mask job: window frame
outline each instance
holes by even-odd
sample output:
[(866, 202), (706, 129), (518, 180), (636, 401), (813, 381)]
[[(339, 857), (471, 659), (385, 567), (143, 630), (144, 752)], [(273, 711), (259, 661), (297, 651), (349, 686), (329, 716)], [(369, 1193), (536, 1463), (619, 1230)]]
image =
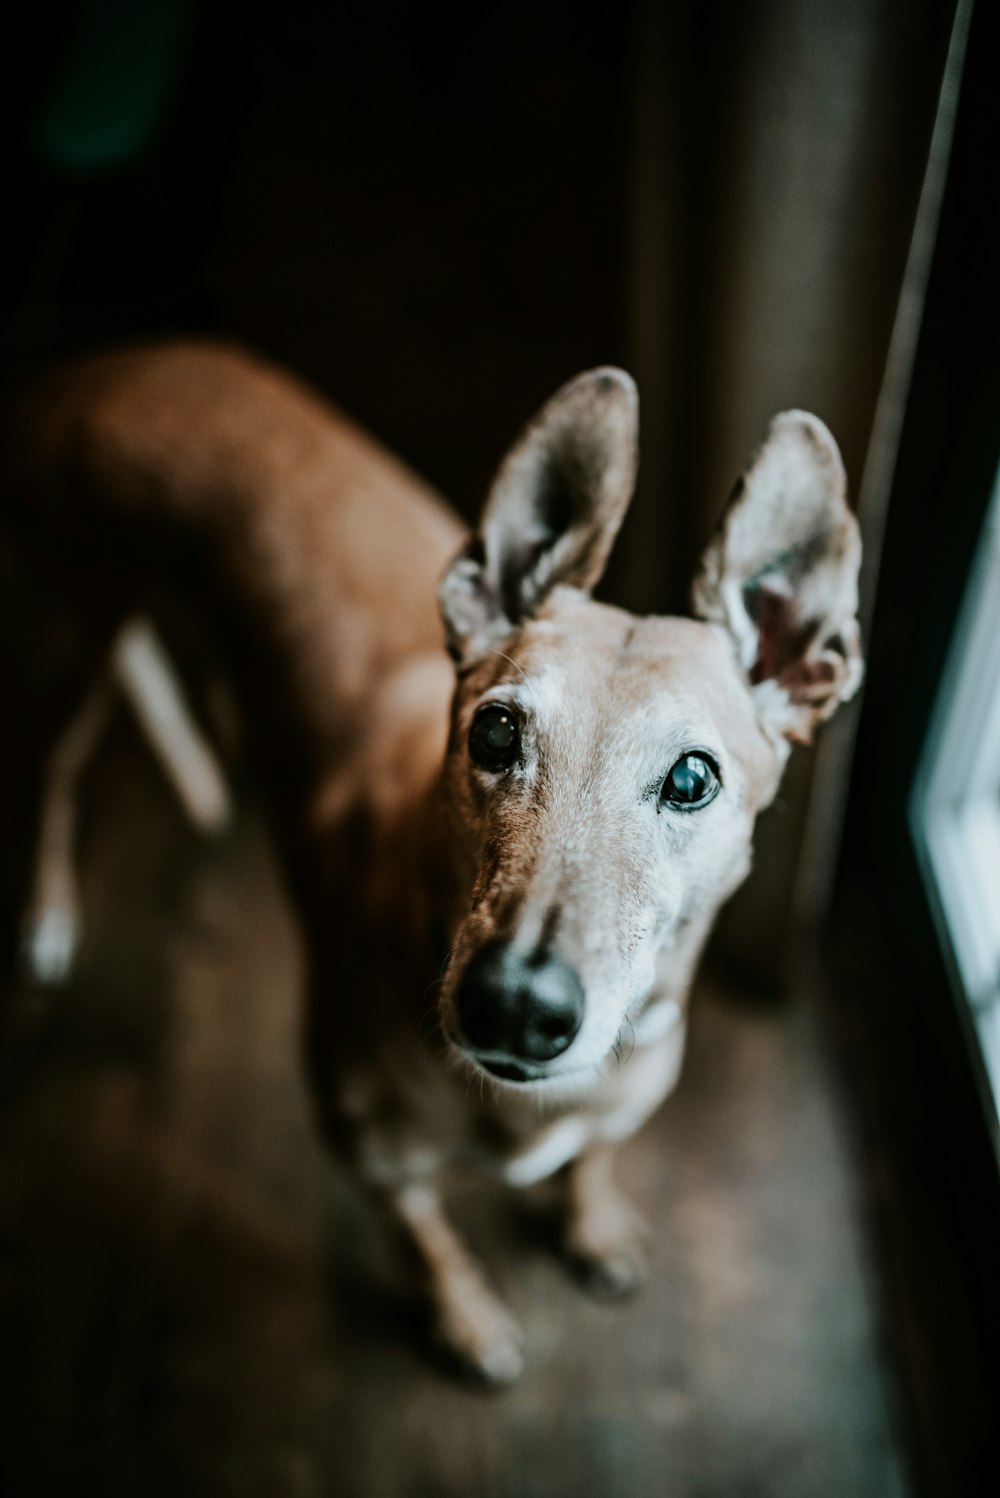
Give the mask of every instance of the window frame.
[(953, 635), (908, 806), (909, 827), (950, 978), (959, 1002), (959, 1020), (972, 1051), (972, 1067), (997, 1153), (1000, 1158), (1000, 479), (998, 475)]
[(1000, 220), (995, 163), (1000, 157), (1000, 102), (993, 61), (1000, 50), (1000, 7), (977, 4), (973, 12), (947, 179), (890, 494), (862, 702), (825, 954), (829, 1022), (846, 1091), (853, 1102), (885, 1320), (885, 1342), (897, 1371), (898, 1405), (915, 1493), (940, 1498), (981, 1490), (983, 1472), (1000, 1470), (1000, 1164), (996, 1147), (996, 1118), (978, 1046), (969, 1043), (971, 1011), (955, 998), (953, 952), (940, 938), (933, 879), (929, 884), (910, 816), (928, 762), (926, 745), (1000, 464)]

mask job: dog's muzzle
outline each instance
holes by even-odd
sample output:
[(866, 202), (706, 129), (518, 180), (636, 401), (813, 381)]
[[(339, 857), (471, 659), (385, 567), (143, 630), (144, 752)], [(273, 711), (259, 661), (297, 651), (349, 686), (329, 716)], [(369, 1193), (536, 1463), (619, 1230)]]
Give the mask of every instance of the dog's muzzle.
[(472, 958), (461, 980), (454, 1002), (465, 1047), (484, 1069), (505, 1080), (529, 1081), (541, 1075), (540, 1068), (567, 1050), (581, 1026), (584, 1013), (584, 992), (576, 972), (561, 958), (551, 952), (537, 952), (526, 957), (506, 941), (485, 944)]

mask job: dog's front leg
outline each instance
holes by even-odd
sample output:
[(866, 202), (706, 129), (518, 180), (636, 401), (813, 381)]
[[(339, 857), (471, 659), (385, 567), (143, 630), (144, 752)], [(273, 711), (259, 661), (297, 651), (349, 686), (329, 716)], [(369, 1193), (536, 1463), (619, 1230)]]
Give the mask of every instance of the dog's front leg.
[(437, 1192), (426, 1184), (412, 1184), (393, 1194), (393, 1205), (419, 1255), (435, 1319), (435, 1332), (447, 1351), (456, 1357), (465, 1369), (492, 1384), (505, 1385), (519, 1376), (523, 1366), (520, 1328), (487, 1283), (479, 1267), (446, 1218)]
[(644, 1220), (621, 1193), (614, 1179), (614, 1163), (617, 1152), (617, 1144), (599, 1143), (591, 1146), (571, 1163), (568, 1174), (568, 1213), (565, 1237), (566, 1249), (594, 1293), (607, 1297), (617, 1297), (630, 1293), (644, 1281), (647, 1275), (649, 1230)]

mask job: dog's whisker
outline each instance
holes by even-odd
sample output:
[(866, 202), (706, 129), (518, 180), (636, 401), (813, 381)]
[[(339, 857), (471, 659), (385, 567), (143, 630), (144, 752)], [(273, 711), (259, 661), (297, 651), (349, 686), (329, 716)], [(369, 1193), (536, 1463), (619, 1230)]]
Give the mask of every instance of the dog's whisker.
[(439, 971), (440, 975), (439, 981), (443, 981), (451, 961), (457, 950), (457, 946), (453, 946), (445, 955), (441, 963)]
[[(622, 1029), (627, 1029), (628, 1033), (628, 1050), (623, 1062), (627, 1063), (631, 1058), (635, 1051), (635, 1028), (631, 1020), (626, 1018)], [(620, 1033), (619, 1043), (622, 1037)]]
[(436, 1004), (430, 1004), (425, 1010), (418, 1022), (417, 1027), (418, 1036), (423, 1040), (428, 1041), (432, 1040), (436, 1031), (440, 1030), (440, 1021)]
[(492, 649), (491, 653), (509, 662), (515, 669), (519, 671), (523, 680), (527, 680), (526, 674), (523, 668), (514, 660), (510, 656), (499, 650)]

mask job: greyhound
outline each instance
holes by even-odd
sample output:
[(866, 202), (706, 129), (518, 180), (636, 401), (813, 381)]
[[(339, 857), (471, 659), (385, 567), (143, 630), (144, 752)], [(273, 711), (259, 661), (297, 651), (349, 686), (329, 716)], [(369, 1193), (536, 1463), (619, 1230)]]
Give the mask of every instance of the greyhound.
[(565, 1247), (601, 1294), (631, 1291), (643, 1278), (646, 1230), (613, 1181), (614, 1152), (668, 1096), (680, 1074), (691, 976), (718, 909), (749, 872), (754, 818), (774, 797), (788, 754), (858, 688), (862, 670), (856, 611), (860, 543), (836, 443), (819, 418), (796, 410), (777, 415), (734, 493), (693, 585), (694, 618), (638, 617), (591, 598), (635, 486), (638, 445), (638, 395), (628, 374), (606, 366), (573, 378), (533, 418), (502, 462), (471, 540), (445, 505), (404, 467), (293, 379), (236, 348), (186, 342), (97, 356), (45, 379), (12, 416), (6, 487), (15, 514), (40, 517), (46, 544), (85, 550), (123, 524), (184, 537), (208, 566), (248, 730), (254, 733), (307, 953), (306, 1055), (322, 1128), (415, 1249), (438, 1337), (464, 1367), (494, 1385), (516, 1379), (523, 1366), (519, 1329), (448, 1220), (443, 1202), (454, 1169), (482, 1169), (519, 1188), (562, 1172), (566, 1182)]

